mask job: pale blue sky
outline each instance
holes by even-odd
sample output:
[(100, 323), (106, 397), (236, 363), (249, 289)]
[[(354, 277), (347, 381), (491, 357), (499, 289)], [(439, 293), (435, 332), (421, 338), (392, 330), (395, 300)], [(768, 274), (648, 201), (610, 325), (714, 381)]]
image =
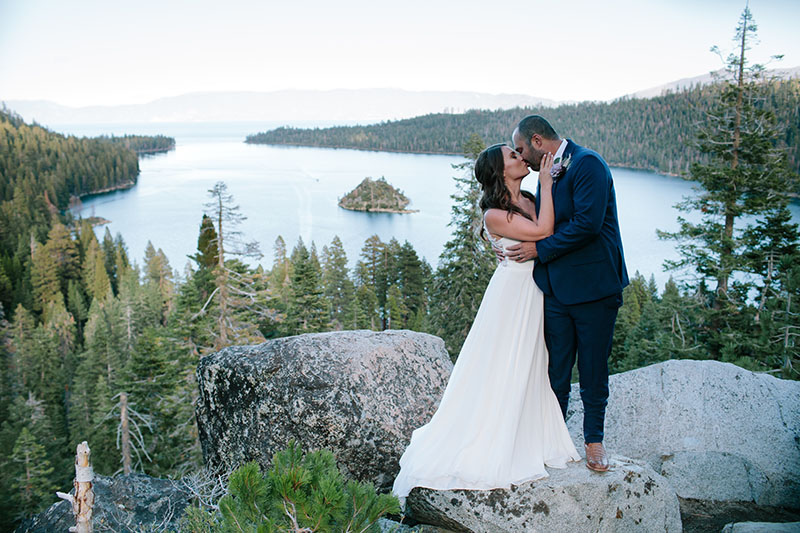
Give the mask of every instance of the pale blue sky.
[[(728, 50), (744, 1), (727, 0), (596, 0), (508, 2), (507, 7), (497, 7), (491, 0), (442, 2), (434, 0), (307, 0), (300, 2), (265, 0), (261, 2), (188, 0), (0, 0), (0, 100), (45, 99), (68, 105), (139, 103), (194, 91), (362, 88), (388, 87), (415, 90), (462, 90), (495, 93), (520, 93), (558, 100), (604, 100), (719, 68), (721, 61), (708, 50), (715, 43)], [(800, 67), (800, 0), (751, 0), (750, 6), (759, 27), (760, 42), (751, 55), (758, 61), (778, 52), (786, 56), (780, 67)]]

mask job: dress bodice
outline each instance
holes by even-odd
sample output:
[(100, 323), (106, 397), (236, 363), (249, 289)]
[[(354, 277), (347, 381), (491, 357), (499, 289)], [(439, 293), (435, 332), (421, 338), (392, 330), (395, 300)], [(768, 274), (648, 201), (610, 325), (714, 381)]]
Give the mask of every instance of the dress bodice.
[[(504, 253), (507, 247), (516, 245), (523, 241), (521, 241), (501, 236), (493, 236), (485, 225), (484, 226), (485, 233), (492, 244), (494, 248), (502, 249)], [(531, 260), (520, 263), (506, 258), (498, 265), (501, 267), (532, 270), (535, 262)]]

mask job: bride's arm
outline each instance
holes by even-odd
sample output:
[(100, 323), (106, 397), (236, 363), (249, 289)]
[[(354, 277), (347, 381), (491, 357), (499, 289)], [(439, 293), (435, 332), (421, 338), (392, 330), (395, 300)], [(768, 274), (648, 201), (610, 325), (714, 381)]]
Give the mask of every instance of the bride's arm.
[(554, 206), (552, 194), (553, 183), (553, 179), (550, 173), (552, 166), (552, 156), (549, 156), (547, 166), (544, 165), (544, 157), (542, 167), (539, 173), (540, 180), (538, 225), (548, 232), (546, 236), (552, 235), (554, 231)]
[(500, 209), (488, 209), (484, 215), (484, 219), (487, 228), (492, 234), (504, 236), (513, 239), (523, 241), (537, 241), (552, 235), (554, 230), (554, 211), (552, 193), (553, 178), (550, 174), (553, 158), (551, 154), (545, 154), (542, 159), (539, 175), (540, 182), (539, 215), (536, 221), (530, 220), (518, 214), (512, 214), (509, 220), (507, 211)]
[[(514, 212), (509, 219), (507, 211), (500, 209), (488, 209), (484, 215), (484, 221), (489, 232), (493, 235), (502, 236), (521, 241), (538, 241), (553, 234), (552, 216), (549, 225), (541, 223), (541, 219), (538, 223), (528, 219)], [(552, 198), (550, 201), (552, 210)]]

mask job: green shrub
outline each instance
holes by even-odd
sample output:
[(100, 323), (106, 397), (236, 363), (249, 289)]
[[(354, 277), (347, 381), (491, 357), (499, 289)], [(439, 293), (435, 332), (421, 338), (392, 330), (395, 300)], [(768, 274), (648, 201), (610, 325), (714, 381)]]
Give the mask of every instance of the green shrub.
[(186, 513), (182, 525), (182, 531), (194, 533), (229, 532), (265, 533), (278, 532), (308, 532), (333, 533), (378, 531), (377, 520), (386, 513), (400, 513), (399, 502), (393, 494), (376, 494), (373, 484), (345, 480), (337, 467), (333, 456), (327, 449), (304, 454), (299, 445), (292, 441), (287, 449), (274, 455), (272, 469), (263, 476), (257, 463), (252, 462), (239, 467), (229, 478), (228, 494), (220, 500), (218, 513), (195, 508)]

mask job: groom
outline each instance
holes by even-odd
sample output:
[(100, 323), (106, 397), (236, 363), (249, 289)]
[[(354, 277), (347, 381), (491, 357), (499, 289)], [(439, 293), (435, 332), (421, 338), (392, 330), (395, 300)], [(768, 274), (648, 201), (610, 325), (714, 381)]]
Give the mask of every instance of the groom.
[(628, 283), (618, 221), (614, 186), (609, 167), (597, 153), (560, 137), (542, 116), (530, 115), (520, 121), (512, 136), (513, 145), (534, 171), (538, 171), (542, 156), (548, 152), (554, 154), (553, 193), (555, 216), (554, 235), (537, 242), (526, 242), (507, 248), (507, 255), (518, 262), (537, 258), (533, 278), (544, 294), (545, 341), (549, 352), (549, 374), (551, 385), (566, 419), (572, 370), (577, 356), (581, 396), (584, 406), (584, 431), (587, 467), (604, 473), (609, 467), (607, 455), (602, 444), (605, 412), (608, 396), (608, 363), (617, 312), (622, 303), (622, 290)]

